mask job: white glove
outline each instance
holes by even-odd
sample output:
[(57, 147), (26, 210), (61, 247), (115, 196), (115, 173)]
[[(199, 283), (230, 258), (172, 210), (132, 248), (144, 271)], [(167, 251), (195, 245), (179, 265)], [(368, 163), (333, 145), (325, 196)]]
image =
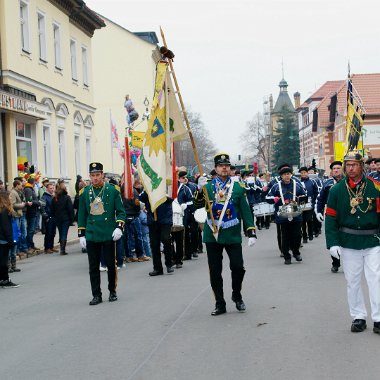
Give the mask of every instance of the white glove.
[(184, 211), (185, 211), (187, 207), (187, 204), (184, 203), (180, 205), (183, 212)]
[(252, 237), (248, 239), (248, 247), (251, 247), (255, 245), (257, 241), (257, 239), (258, 238)]
[(246, 181), (248, 183), (246, 184), (251, 184), (255, 183), (255, 178), (253, 177), (248, 177)]
[(324, 218), (322, 214), (320, 213), (316, 213), (316, 217), (319, 222), (322, 223), (324, 220)]
[(330, 247), (330, 255), (338, 259), (340, 259), (341, 253), (341, 247), (339, 246), (334, 246)]
[(202, 189), (207, 183), (207, 177), (201, 176), (200, 178), (199, 176), (198, 183), (198, 189)]
[(120, 239), (122, 237), (123, 233), (120, 228), (116, 228), (113, 233), (112, 236), (113, 240), (116, 241)]
[(81, 238), (80, 236), (80, 244), (81, 248), (86, 249), (86, 239), (83, 235)]

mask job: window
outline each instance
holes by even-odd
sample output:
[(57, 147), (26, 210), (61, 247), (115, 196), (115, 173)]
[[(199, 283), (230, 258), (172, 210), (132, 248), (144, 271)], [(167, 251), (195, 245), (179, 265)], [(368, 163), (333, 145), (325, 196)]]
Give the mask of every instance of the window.
[(44, 158), (45, 174), (48, 176), (52, 175), (51, 174), (51, 160), (50, 139), (50, 127), (45, 125), (43, 127), (43, 148)]
[(76, 174), (80, 174), (81, 172), (81, 166), (80, 147), (80, 138), (77, 134), (74, 138), (75, 157), (75, 164)]
[(32, 125), (17, 121), (16, 124), (16, 145), (18, 161), (23, 163), (27, 161), (33, 162), (32, 145)]
[(54, 46), (55, 66), (57, 69), (62, 70), (61, 53), (61, 45), (60, 26), (57, 24), (53, 24), (53, 32)]
[(39, 48), (39, 57), (41, 61), (46, 62), (47, 62), (47, 55), (46, 38), (45, 17), (42, 13), (38, 12), (37, 16), (38, 18), (38, 28)]
[(74, 40), (70, 40), (70, 44), (71, 60), (71, 67), (72, 79), (76, 81), (77, 81), (78, 77), (77, 76), (77, 65), (76, 46), (76, 41)]
[(59, 158), (60, 176), (65, 178), (66, 174), (66, 166), (65, 147), (65, 137), (64, 130), (59, 130), (58, 133), (58, 148)]
[(21, 47), (24, 52), (30, 53), (30, 49), (29, 28), (29, 14), (28, 3), (25, 1), (20, 1), (20, 13), (21, 35)]
[(86, 138), (86, 156), (87, 162), (87, 166), (88, 168), (91, 162), (91, 140), (90, 138)]
[(86, 47), (82, 47), (82, 61), (83, 79), (83, 83), (86, 87), (87, 86), (89, 85), (88, 74), (88, 52)]

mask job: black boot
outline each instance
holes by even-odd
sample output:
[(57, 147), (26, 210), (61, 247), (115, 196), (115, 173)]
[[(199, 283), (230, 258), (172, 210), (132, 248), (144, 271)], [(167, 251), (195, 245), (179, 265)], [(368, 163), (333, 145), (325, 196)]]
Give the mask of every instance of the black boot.
[(13, 272), (19, 272), (22, 270), (18, 268), (16, 266), (16, 261), (12, 261), (11, 264), (12, 273)]
[(65, 251), (66, 245), (66, 240), (62, 240), (61, 242), (60, 240), (60, 255), (67, 255), (67, 252)]

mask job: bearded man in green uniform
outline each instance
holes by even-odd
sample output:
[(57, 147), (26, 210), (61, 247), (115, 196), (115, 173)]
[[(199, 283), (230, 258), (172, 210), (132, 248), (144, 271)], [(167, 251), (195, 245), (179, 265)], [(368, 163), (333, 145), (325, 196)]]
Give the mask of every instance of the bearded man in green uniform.
[(232, 300), (240, 312), (244, 312), (246, 307), (242, 299), (241, 290), (245, 271), (242, 253), (241, 219), (243, 219), (248, 239), (248, 245), (253, 246), (256, 242), (255, 226), (250, 208), (247, 199), (244, 184), (232, 180), (230, 176), (230, 162), (229, 155), (225, 153), (219, 153), (214, 158), (215, 168), (217, 176), (208, 183), (206, 177), (200, 177), (198, 181), (198, 190), (195, 194), (194, 206), (199, 208), (205, 205), (205, 198), (204, 194), (206, 190), (211, 204), (212, 219), (209, 209), (203, 233), (203, 240), (206, 244), (211, 286), (215, 295), (216, 305), (211, 315), (215, 316), (226, 313), (226, 303), (224, 299), (222, 271), (223, 250), (224, 248), (229, 256), (232, 282)]
[(116, 252), (115, 241), (119, 240), (123, 234), (123, 228), (125, 221), (125, 211), (122, 201), (119, 187), (104, 182), (103, 164), (96, 162), (90, 164), (89, 169), (91, 184), (80, 191), (79, 196), (78, 225), (78, 234), (82, 249), (87, 249), (89, 265), (89, 272), (93, 298), (89, 304), (96, 305), (102, 302), (102, 294), (100, 284), (100, 258), (101, 252), (103, 252), (107, 267), (108, 273), (109, 302), (117, 301), (117, 295), (116, 291), (117, 283)]
[(338, 259), (343, 258), (343, 264), (344, 272), (347, 283), (347, 293), (350, 312), (352, 319), (351, 332), (363, 332), (367, 326), (366, 322), (367, 314), (361, 287), (362, 274), (364, 270), (369, 292), (372, 319), (374, 323), (373, 332), (380, 334), (380, 236), (379, 232), (380, 218), (380, 183), (371, 178), (367, 178), (364, 173), (364, 162), (362, 156), (354, 151), (345, 156), (343, 168), (346, 177), (334, 185), (330, 190), (326, 210), (325, 229), (327, 246), (332, 256)]

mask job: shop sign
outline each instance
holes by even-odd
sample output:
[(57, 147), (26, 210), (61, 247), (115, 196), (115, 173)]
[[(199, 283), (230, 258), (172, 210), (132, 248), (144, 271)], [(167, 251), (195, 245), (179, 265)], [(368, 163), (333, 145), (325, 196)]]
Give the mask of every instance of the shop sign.
[(47, 107), (45, 105), (16, 96), (0, 90), (0, 109), (3, 109), (11, 111), (20, 113), (34, 117), (38, 119), (47, 119)]

